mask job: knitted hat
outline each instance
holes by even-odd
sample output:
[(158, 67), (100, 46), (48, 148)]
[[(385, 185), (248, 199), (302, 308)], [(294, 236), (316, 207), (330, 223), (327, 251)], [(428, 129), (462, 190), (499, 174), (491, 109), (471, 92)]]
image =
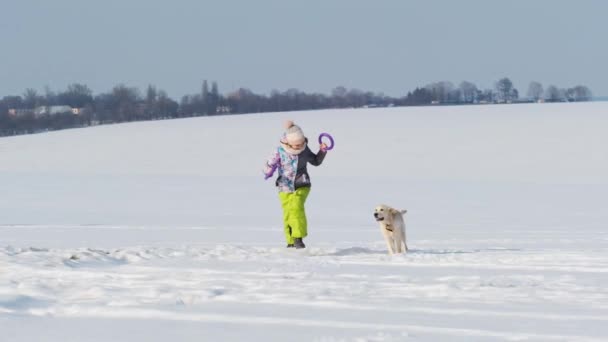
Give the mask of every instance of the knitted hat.
[(292, 145), (299, 145), (305, 143), (305, 138), (304, 134), (302, 130), (299, 126), (295, 125), (293, 121), (290, 120), (286, 121), (284, 126), (285, 128), (284, 139), (287, 144)]

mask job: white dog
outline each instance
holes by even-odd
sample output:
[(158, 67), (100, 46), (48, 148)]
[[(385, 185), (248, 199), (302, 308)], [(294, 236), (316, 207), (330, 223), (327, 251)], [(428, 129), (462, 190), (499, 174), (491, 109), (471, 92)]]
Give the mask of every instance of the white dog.
[(406, 240), (405, 225), (405, 221), (403, 216), (408, 210), (398, 210), (385, 205), (380, 205), (375, 208), (374, 217), (379, 224), (381, 232), (383, 235), (387, 244), (389, 254), (401, 253), (409, 251)]

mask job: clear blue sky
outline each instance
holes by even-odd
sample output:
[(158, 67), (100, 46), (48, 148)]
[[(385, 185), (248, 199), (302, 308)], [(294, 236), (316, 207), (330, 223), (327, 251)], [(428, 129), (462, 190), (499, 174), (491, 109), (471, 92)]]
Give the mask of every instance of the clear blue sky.
[(22, 94), (29, 86), (43, 93), (45, 85), (56, 91), (74, 82), (85, 83), (96, 93), (104, 92), (121, 83), (142, 89), (150, 83), (164, 89), (175, 99), (198, 92), (204, 79), (218, 81), (221, 93), (243, 86), (261, 94), (290, 88), (327, 93), (337, 85), (400, 96), (417, 86), (444, 80), (457, 84), (464, 79), (473, 82), (482, 88), (489, 88), (501, 77), (509, 76), (521, 93), (525, 94), (531, 80), (539, 81), (546, 87), (551, 83), (563, 88), (581, 84), (589, 86), (596, 96), (608, 94), (608, 18), (608, 0), (502, 0), (411, 0), (297, 0), (221, 0), (216, 1), (188, 0), (159, 1), (151, 0), (18, 0), (0, 0), (0, 96)]

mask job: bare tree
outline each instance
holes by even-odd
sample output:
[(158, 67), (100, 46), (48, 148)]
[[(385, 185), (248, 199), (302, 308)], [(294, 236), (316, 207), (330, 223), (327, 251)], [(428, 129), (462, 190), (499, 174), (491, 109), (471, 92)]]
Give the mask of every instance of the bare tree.
[(145, 117), (148, 119), (154, 119), (158, 117), (158, 92), (155, 86), (149, 85), (146, 92), (145, 109)]
[(505, 102), (510, 102), (513, 98), (514, 93), (513, 91), (514, 89), (512, 81), (508, 78), (504, 78), (500, 79), (496, 84), (496, 90), (500, 100), (504, 101)]
[(570, 96), (568, 97), (574, 101), (591, 101), (593, 96), (591, 91), (588, 87), (580, 85), (578, 85), (573, 88), (569, 89), (568, 92)]
[(220, 96), (217, 82), (213, 81), (212, 83), (209, 103), (208, 106), (208, 114), (213, 115), (217, 114), (217, 109), (220, 103)]
[(510, 99), (513, 100), (517, 100), (519, 97), (519, 91), (515, 88), (513, 88), (510, 95)]
[(167, 93), (163, 90), (158, 91), (158, 107), (159, 113), (162, 118), (176, 117), (179, 109), (179, 104), (168, 97)]
[(361, 107), (367, 104), (366, 94), (362, 90), (356, 89), (350, 89), (346, 95), (346, 99), (349, 106), (355, 107)]
[(494, 91), (490, 89), (487, 89), (483, 91), (479, 90), (477, 93), (477, 97), (480, 102), (490, 103), (494, 102), (496, 97)]
[(87, 85), (75, 83), (74, 84), (70, 84), (65, 92), (60, 93), (57, 95), (59, 104), (64, 105), (68, 105), (74, 108), (82, 108), (93, 103), (94, 100), (91, 89), (89, 89)]
[(545, 95), (545, 99), (550, 102), (559, 102), (563, 100), (564, 99), (564, 95), (562, 91), (557, 87), (553, 85), (550, 85), (547, 89)]
[(2, 102), (8, 107), (6, 108), (24, 108), (24, 104), (23, 100), (21, 96), (6, 96), (2, 98)]
[(529, 85), (528, 91), (527, 94), (528, 98), (529, 98), (537, 102), (542, 98), (543, 94), (543, 87), (541, 83), (534, 81), (532, 81)]
[(59, 105), (57, 96), (48, 85), (43, 88), (45, 89), (44, 102), (45, 106)]
[(431, 92), (434, 101), (439, 101), (437, 102), (445, 103), (449, 102), (450, 94), (454, 91), (454, 87), (452, 83), (448, 81), (441, 81), (439, 82), (433, 83), (426, 86), (426, 88)]
[(137, 119), (139, 112), (137, 107), (137, 103), (140, 97), (138, 88), (132, 88), (121, 84), (113, 88), (112, 93), (113, 106), (115, 121), (119, 122), (126, 121), (132, 121)]
[(331, 95), (334, 105), (334, 107), (341, 108), (347, 107), (346, 106), (346, 97), (348, 90), (343, 86), (337, 86), (332, 90)]
[(23, 96), (23, 102), (26, 108), (33, 109), (38, 106), (39, 106), (43, 99), (41, 96), (39, 96), (36, 90), (32, 88), (27, 88), (24, 93)]
[(211, 111), (211, 101), (208, 84), (207, 80), (204, 80), (202, 85), (201, 98), (202, 103), (201, 106), (204, 110), (204, 115), (209, 115)]
[(475, 84), (471, 82), (465, 81), (464, 81), (460, 83), (459, 88), (460, 89), (462, 98), (462, 102), (468, 103), (472, 103), (475, 102), (478, 90)]

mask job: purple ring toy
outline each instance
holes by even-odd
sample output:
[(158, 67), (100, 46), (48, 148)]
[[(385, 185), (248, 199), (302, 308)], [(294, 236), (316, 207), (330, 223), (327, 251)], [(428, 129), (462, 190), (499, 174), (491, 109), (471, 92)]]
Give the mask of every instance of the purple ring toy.
[(320, 144), (324, 143), (322, 141), (323, 137), (325, 137), (329, 139), (330, 145), (327, 146), (325, 150), (332, 150), (334, 146), (334, 140), (332, 136), (330, 134), (326, 133), (321, 133), (319, 136), (318, 140), (319, 144)]

